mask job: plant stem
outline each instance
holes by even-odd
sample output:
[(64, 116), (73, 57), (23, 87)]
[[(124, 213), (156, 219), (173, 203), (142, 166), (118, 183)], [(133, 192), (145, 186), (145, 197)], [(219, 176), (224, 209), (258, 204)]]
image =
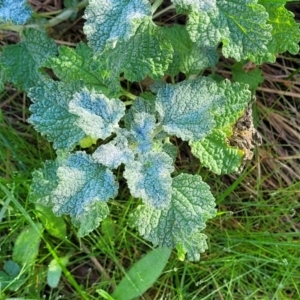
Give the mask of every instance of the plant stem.
[(161, 15), (170, 10), (175, 9), (175, 5), (173, 4), (169, 6), (156, 13), (157, 14), (153, 15), (153, 19), (154, 19)]
[(154, 13), (163, 2), (165, 0), (155, 0), (155, 1), (152, 6), (152, 13)]
[(162, 125), (159, 125), (154, 131), (151, 136), (153, 138), (162, 131), (163, 131), (163, 129)]
[(122, 93), (124, 95), (129, 98), (129, 99), (134, 100), (138, 97), (129, 92), (125, 90), (123, 90)]

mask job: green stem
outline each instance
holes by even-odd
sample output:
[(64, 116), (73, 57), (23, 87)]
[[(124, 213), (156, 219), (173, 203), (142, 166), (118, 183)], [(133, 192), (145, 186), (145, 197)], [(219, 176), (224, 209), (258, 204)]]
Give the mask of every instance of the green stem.
[(87, 6), (88, 4), (88, 0), (84, 0), (82, 1), (75, 6), (77, 7), (71, 7), (64, 10), (57, 16), (54, 18), (48, 21), (48, 23), (44, 26), (47, 27), (52, 27), (66, 20), (79, 10)]
[(169, 6), (156, 13), (157, 14), (153, 15), (153, 19), (157, 18), (158, 17), (166, 12), (170, 10), (175, 9), (175, 5), (173, 4)]
[(198, 76), (198, 74), (192, 74), (188, 76), (188, 80), (196, 79)]
[(125, 105), (125, 106), (129, 106), (132, 105), (133, 101), (126, 101), (122, 103), (126, 104)]
[(155, 0), (155, 1), (152, 6), (152, 15), (154, 13), (163, 2), (165, 0)]
[(38, 14), (38, 16), (42, 17), (46, 17), (59, 14), (64, 10), (61, 9), (59, 10), (47, 12), (43, 12)]
[(152, 135), (151, 134), (152, 139), (162, 131), (163, 131), (163, 129), (162, 125), (159, 125), (154, 131)]
[(122, 93), (124, 95), (129, 98), (129, 99), (134, 100), (138, 97), (129, 92), (125, 90), (123, 90)]

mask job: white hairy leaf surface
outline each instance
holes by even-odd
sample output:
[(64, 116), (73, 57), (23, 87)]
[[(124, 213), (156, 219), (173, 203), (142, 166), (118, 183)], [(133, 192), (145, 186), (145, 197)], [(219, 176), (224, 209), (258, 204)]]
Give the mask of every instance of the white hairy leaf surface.
[(77, 152), (62, 158), (58, 157), (56, 161), (47, 162), (43, 169), (36, 170), (33, 174), (33, 182), (31, 196), (31, 200), (40, 204), (52, 207), (53, 211), (56, 215), (61, 215), (66, 214), (70, 215), (74, 224), (80, 227), (79, 232), (80, 235), (85, 235), (94, 229), (99, 226), (99, 222), (107, 215), (108, 211), (106, 203), (109, 199), (113, 199), (117, 195), (118, 185), (112, 172), (104, 166), (95, 162), (93, 158), (84, 152)]
[(257, 0), (218, 0), (214, 8), (200, 13), (196, 11), (190, 12), (187, 24), (187, 29), (192, 40), (196, 42), (199, 46), (214, 47), (222, 42), (222, 51), (225, 57), (231, 57), (239, 61), (243, 59), (248, 59), (256, 61), (257, 56), (266, 54), (268, 50), (267, 46), (272, 37), (271, 32), (272, 28), (271, 24), (267, 24), (268, 14), (262, 5), (257, 4)]
[(53, 142), (53, 147), (56, 149), (72, 150), (86, 135), (85, 133), (77, 124), (79, 117), (69, 111), (69, 104), (72, 99), (75, 92), (80, 90), (80, 84), (67, 84), (55, 81), (46, 81), (43, 85), (32, 88), (28, 94), (33, 103), (30, 107), (30, 110), (32, 114), (28, 121), (34, 126), (37, 131), (46, 136), (49, 141)]
[(175, 135), (186, 141), (189, 140), (198, 140), (204, 137), (210, 133), (216, 124), (214, 116), (220, 108), (222, 108), (225, 99), (223, 90), (211, 79), (206, 77), (200, 77), (195, 80), (187, 80), (174, 85), (169, 84), (165, 87), (158, 90), (156, 102), (156, 109), (160, 117), (160, 121), (165, 132), (171, 135)]
[(77, 125), (88, 135), (95, 139), (99, 138), (104, 139), (108, 137), (119, 128), (118, 123), (125, 113), (125, 105), (118, 99), (113, 98), (111, 99), (107, 98), (104, 94), (100, 94), (95, 92), (90, 92), (84, 89), (83, 91), (76, 93), (73, 98), (69, 104), (69, 112), (79, 117), (78, 118)]
[(0, 3), (0, 21), (5, 23), (9, 23), (10, 22), (17, 25), (21, 25), (25, 24), (32, 14), (32, 11), (26, 0), (1, 0)]
[(113, 48), (121, 41), (127, 41), (130, 37), (134, 36), (138, 28), (146, 19), (150, 20), (152, 15), (151, 6), (149, 0), (90, 0), (85, 12), (84, 18), (87, 20), (84, 26), (84, 31), (87, 36), (89, 45), (97, 52), (102, 52), (106, 46)]
[(174, 170), (172, 158), (164, 152), (155, 152), (153, 151), (139, 156), (139, 159), (126, 165), (124, 175), (132, 195), (137, 198), (140, 198), (151, 207), (160, 208), (168, 206), (171, 200), (171, 187), (172, 181), (171, 174)]
[(187, 253), (189, 260), (199, 260), (201, 254), (207, 247), (204, 234), (199, 232), (205, 228), (206, 221), (216, 215), (215, 202), (208, 185), (202, 181), (201, 176), (195, 175), (182, 174), (173, 178), (172, 189), (172, 196), (171, 201), (168, 207), (161, 209), (157, 209), (147, 205), (140, 205), (135, 211), (132, 216), (132, 224), (137, 227), (140, 234), (146, 239), (152, 242), (154, 245), (165, 246), (172, 248), (179, 244)]

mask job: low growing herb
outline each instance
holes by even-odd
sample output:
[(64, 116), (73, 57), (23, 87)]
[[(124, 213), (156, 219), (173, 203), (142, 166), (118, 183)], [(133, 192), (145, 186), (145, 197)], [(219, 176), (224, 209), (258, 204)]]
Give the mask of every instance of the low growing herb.
[[(285, 8), (286, 0), (172, 0), (170, 7), (164, 7), (164, 1), (134, 0), (98, 0), (65, 2), (66, 9), (57, 17), (47, 21), (33, 13), (26, 1), (2, 0), (0, 4), (0, 29), (19, 31), (21, 39), (18, 44), (5, 46), (1, 54), (1, 75), (4, 82), (10, 82), (27, 93), (32, 101), (30, 123), (52, 143), (57, 152), (57, 159), (45, 162), (44, 167), (34, 172), (30, 195), (33, 202), (50, 207), (56, 215), (69, 214), (74, 225), (78, 227), (78, 235), (83, 236), (94, 230), (109, 213), (109, 201), (117, 196), (119, 185), (114, 170), (124, 165), (123, 175), (133, 197), (141, 200), (131, 215), (131, 223), (145, 239), (161, 247), (177, 248), (181, 258), (186, 254), (188, 260), (199, 260), (201, 253), (207, 248), (206, 237), (202, 232), (208, 220), (216, 216), (215, 200), (208, 186), (199, 175), (177, 174), (174, 167), (177, 151), (170, 138), (177, 137), (189, 144), (192, 152), (211, 171), (218, 174), (237, 172), (244, 161), (247, 149), (231, 142), (235, 136), (235, 125), (247, 109), (252, 96), (247, 84), (222, 80), (214, 76), (214, 69), (221, 54), (239, 61), (257, 63), (274, 62), (277, 54), (286, 51), (296, 54), (299, 50), (300, 30), (291, 13)], [(88, 43), (78, 43), (76, 48), (57, 46), (44, 30), (73, 15), (86, 5), (84, 30)], [(147, 76), (155, 81), (150, 90), (134, 95), (123, 86), (144, 80)], [(161, 20), (164, 13), (187, 17), (185, 21), (165, 25)], [(43, 70), (50, 67), (59, 80), (54, 80)], [(99, 145), (94, 151), (84, 149), (93, 144)], [(207, 68), (212, 69), (211, 75), (202, 76)], [(179, 81), (183, 74), (186, 79)]]

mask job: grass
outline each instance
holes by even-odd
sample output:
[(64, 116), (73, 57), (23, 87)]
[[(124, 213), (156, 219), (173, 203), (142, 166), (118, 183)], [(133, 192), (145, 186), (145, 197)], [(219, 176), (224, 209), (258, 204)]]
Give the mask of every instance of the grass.
[[(263, 138), (263, 145), (256, 149), (254, 158), (241, 174), (218, 177), (201, 168), (197, 160), (190, 160), (190, 154), (184, 145), (180, 145), (180, 158), (178, 168), (194, 173), (200, 173), (211, 186), (217, 200), (219, 215), (207, 224), (205, 232), (208, 236), (209, 250), (202, 255), (201, 261), (196, 263), (179, 261), (174, 250), (163, 273), (153, 287), (146, 292), (141, 299), (167, 299), (270, 300), (300, 299), (300, 196), (300, 132), (299, 97), (300, 93), (299, 74), (300, 56), (283, 55), (278, 57), (277, 64), (262, 66), (265, 80), (258, 90), (255, 112), (256, 124)], [(4, 267), (4, 262), (13, 258), (16, 240), (22, 231), (30, 225), (41, 234), (41, 243), (38, 249), (38, 254), (31, 263), (22, 267), (20, 275), (24, 277), (24, 283), (17, 289), (3, 288), (0, 292), (0, 299), (18, 298), (23, 299), (100, 299), (99, 289), (112, 292), (128, 269), (153, 247), (142, 239), (135, 231), (128, 226), (128, 219), (131, 209), (135, 204), (135, 199), (130, 197), (126, 188), (122, 189), (117, 199), (110, 204), (111, 215), (99, 228), (83, 239), (78, 240), (75, 229), (70, 225), (68, 217), (54, 221), (62, 235), (61, 239), (56, 237), (50, 231), (41, 231), (37, 225), (42, 220), (37, 209), (28, 199), (32, 171), (41, 166), (43, 161), (55, 157), (50, 145), (25, 122), (28, 117), (28, 101), (25, 96), (8, 85), (1, 96), (0, 143), (0, 269)], [(61, 258), (68, 257), (67, 267), (62, 264), (63, 275), (57, 288), (50, 288), (46, 282), (48, 265), (53, 258)], [(66, 224), (66, 233), (61, 224)], [(71, 34), (67, 39), (72, 43)]]

